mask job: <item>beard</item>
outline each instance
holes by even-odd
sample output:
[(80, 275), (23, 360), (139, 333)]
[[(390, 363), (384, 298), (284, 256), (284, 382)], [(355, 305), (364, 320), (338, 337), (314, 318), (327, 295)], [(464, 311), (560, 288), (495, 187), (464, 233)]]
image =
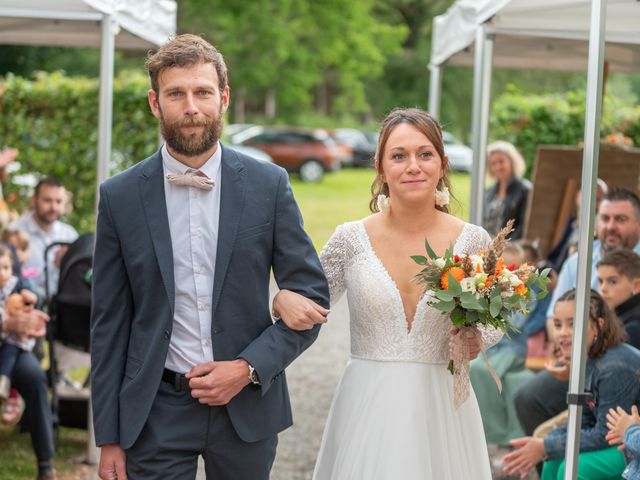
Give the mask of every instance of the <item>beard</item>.
[[(167, 144), (176, 153), (190, 157), (201, 155), (209, 150), (219, 141), (222, 131), (224, 123), (221, 110), (217, 116), (208, 117), (204, 116), (199, 118), (192, 117), (188, 117), (175, 121), (168, 121), (160, 109), (160, 125), (161, 133)], [(181, 132), (182, 127), (200, 126), (204, 127), (200, 133), (196, 132), (186, 135)]]

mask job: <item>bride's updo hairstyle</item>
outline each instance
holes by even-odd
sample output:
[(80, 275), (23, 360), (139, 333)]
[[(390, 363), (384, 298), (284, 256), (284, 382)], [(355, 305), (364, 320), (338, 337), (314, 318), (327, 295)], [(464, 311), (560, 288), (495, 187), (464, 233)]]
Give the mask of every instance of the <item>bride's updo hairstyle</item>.
[[(445, 159), (444, 143), (441, 128), (437, 120), (427, 112), (417, 108), (396, 108), (387, 115), (382, 124), (379, 134), (375, 157), (375, 166), (377, 173), (371, 187), (372, 196), (369, 205), (370, 210), (374, 213), (379, 211), (377, 203), (378, 195), (390, 196), (388, 184), (380, 179), (383, 172), (382, 160), (388, 139), (392, 131), (399, 125), (405, 123), (413, 126), (426, 136), (433, 145), (442, 160), (442, 166), (446, 173), (438, 183), (437, 189), (445, 187), (451, 190), (449, 179), (446, 174), (447, 170), (447, 163)], [(436, 209), (448, 213), (448, 207), (436, 205)]]

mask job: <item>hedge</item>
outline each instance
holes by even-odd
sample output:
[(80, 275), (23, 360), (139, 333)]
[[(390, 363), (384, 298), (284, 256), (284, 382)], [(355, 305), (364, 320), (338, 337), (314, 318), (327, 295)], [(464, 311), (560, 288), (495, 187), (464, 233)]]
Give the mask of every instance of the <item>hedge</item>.
[[(99, 94), (98, 79), (66, 76), (60, 72), (52, 73), (39, 72), (32, 80), (9, 75), (0, 84), (0, 145), (16, 146), (21, 151), (18, 160), (22, 168), (13, 175), (33, 174), (39, 177), (50, 175), (57, 176), (74, 195), (74, 210), (66, 219), (81, 232), (94, 230)], [(123, 72), (114, 81), (114, 94), (111, 173), (115, 173), (152, 154), (158, 147), (158, 133), (157, 122), (150, 112), (146, 98), (149, 82), (142, 72)], [(28, 203), (32, 191), (8, 181), (4, 184), (5, 198), (18, 210), (23, 209)]]
[[(512, 86), (508, 86), (508, 92), (496, 98), (492, 105), (490, 133), (491, 140), (506, 140), (516, 145), (527, 161), (527, 174), (531, 173), (537, 146), (543, 144), (578, 145), (584, 138), (585, 90), (569, 91), (563, 94), (530, 95), (524, 94)], [(601, 136), (605, 137), (611, 134), (621, 134), (630, 138), (634, 146), (640, 146), (640, 107), (636, 105), (625, 105), (620, 99), (606, 94), (601, 125)]]

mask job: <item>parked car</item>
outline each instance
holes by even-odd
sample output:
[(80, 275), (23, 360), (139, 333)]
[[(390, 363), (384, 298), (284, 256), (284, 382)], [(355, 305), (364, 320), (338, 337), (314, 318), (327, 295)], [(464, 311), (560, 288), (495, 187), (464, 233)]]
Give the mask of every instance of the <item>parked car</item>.
[(473, 152), (471, 148), (465, 145), (452, 134), (446, 131), (443, 131), (444, 148), (447, 156), (448, 156), (450, 169), (454, 171), (462, 171), (470, 173), (472, 169), (473, 159)]
[(344, 159), (344, 154), (325, 130), (279, 127), (252, 127), (231, 136), (232, 143), (253, 147), (268, 153), (276, 163), (289, 171), (299, 173), (302, 180), (306, 182), (316, 182), (321, 180), (325, 172), (332, 171), (338, 169)]
[(232, 144), (228, 147), (238, 152), (251, 157), (257, 160), (268, 163), (274, 163), (273, 159), (270, 155), (263, 151), (256, 148), (251, 147), (243, 145), (238, 145)]
[(355, 166), (372, 167), (376, 149), (376, 142), (371, 142), (364, 132), (351, 128), (339, 128), (332, 132), (334, 138), (338, 143), (342, 143), (348, 146), (352, 152), (352, 158), (350, 163)]

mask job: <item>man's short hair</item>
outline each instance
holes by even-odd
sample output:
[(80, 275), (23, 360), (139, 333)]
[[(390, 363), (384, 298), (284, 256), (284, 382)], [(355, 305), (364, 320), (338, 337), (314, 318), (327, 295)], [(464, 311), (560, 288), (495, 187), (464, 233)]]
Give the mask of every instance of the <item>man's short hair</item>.
[(174, 67), (187, 67), (202, 63), (213, 63), (218, 77), (218, 86), (221, 93), (227, 85), (228, 80), (227, 69), (223, 56), (216, 48), (199, 36), (191, 34), (183, 34), (174, 37), (159, 48), (155, 53), (149, 52), (146, 60), (145, 67), (149, 75), (152, 88), (157, 95), (159, 91), (159, 76), (165, 70)]
[(632, 250), (621, 248), (607, 252), (597, 264), (597, 267), (604, 266), (612, 266), (619, 274), (624, 276), (631, 280), (640, 277), (640, 256)]
[(640, 220), (640, 199), (637, 194), (630, 190), (625, 188), (619, 187), (614, 187), (606, 193), (602, 199), (602, 202), (606, 200), (612, 202), (629, 201), (633, 208), (636, 218)]
[(37, 197), (39, 193), (42, 186), (46, 186), (60, 188), (64, 188), (64, 186), (57, 178), (52, 176), (48, 176), (40, 180), (36, 186), (34, 190), (34, 197)]

